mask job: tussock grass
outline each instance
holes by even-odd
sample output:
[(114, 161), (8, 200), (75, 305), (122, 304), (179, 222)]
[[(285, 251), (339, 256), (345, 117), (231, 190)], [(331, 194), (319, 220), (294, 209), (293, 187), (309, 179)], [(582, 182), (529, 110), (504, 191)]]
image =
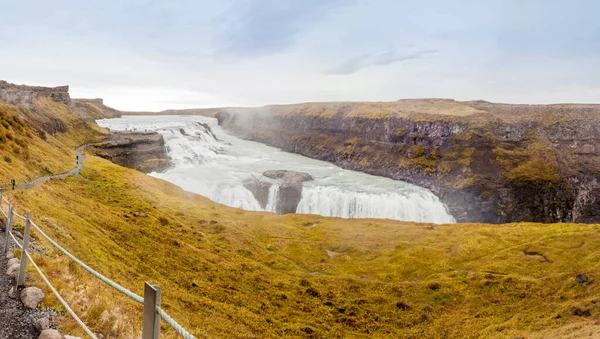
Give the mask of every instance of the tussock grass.
[[(220, 205), (165, 182), (91, 156), (85, 163), (84, 178), (70, 178), (48, 182), (30, 191), (11, 193), (19, 208), (30, 206), (36, 219), (49, 234), (92, 267), (141, 295), (144, 280), (162, 287), (164, 309), (199, 337), (389, 337), (533, 337), (556, 331), (570, 333), (578, 329), (595, 330), (589, 318), (572, 316), (570, 307), (591, 308), (596, 318), (599, 288), (595, 282), (600, 256), (600, 225), (526, 223), (498, 225), (475, 224), (433, 225), (381, 220), (349, 220), (306, 215), (278, 215), (244, 211)], [(56, 251), (50, 249), (45, 256), (45, 268), (94, 330), (111, 337), (130, 338), (141, 326), (141, 308), (66, 262)], [(587, 273), (591, 282), (579, 285), (573, 278), (579, 273)], [(66, 318), (63, 325), (66, 330), (77, 333), (75, 325)]]

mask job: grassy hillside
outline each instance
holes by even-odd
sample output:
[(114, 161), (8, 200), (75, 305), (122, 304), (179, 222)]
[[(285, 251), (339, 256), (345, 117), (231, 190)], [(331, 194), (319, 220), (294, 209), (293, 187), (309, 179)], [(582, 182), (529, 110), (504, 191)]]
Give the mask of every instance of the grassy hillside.
[(16, 179), (19, 183), (29, 181), (43, 175), (57, 174), (70, 170), (73, 166), (75, 155), (74, 149), (83, 143), (100, 140), (104, 136), (104, 132), (94, 124), (88, 124), (70, 112), (68, 108), (63, 104), (55, 102), (47, 98), (39, 98), (28, 108), (21, 106), (15, 107), (0, 100), (0, 182), (7, 183), (12, 179)]
[[(303, 215), (279, 216), (267, 213), (254, 213), (226, 207), (186, 192), (168, 183), (91, 156), (85, 163), (84, 177), (50, 181), (30, 191), (11, 193), (19, 208), (30, 207), (38, 223), (56, 239), (91, 266), (141, 295), (144, 280), (161, 285), (165, 310), (199, 337), (421, 337), (547, 337), (548, 333), (585, 333), (598, 330), (590, 318), (572, 315), (572, 308), (589, 309), (593, 320), (598, 316), (597, 296), (600, 291), (595, 282), (600, 254), (600, 225), (558, 224), (549, 225), (528, 223), (497, 225), (474, 224), (432, 225), (380, 220), (349, 220)], [(40, 261), (88, 324), (108, 337), (129, 338), (140, 328), (140, 307), (114, 293), (71, 264), (51, 249)], [(579, 273), (587, 273), (591, 281), (579, 285), (574, 278)], [(65, 318), (64, 327), (71, 332), (76, 332), (74, 323)]]

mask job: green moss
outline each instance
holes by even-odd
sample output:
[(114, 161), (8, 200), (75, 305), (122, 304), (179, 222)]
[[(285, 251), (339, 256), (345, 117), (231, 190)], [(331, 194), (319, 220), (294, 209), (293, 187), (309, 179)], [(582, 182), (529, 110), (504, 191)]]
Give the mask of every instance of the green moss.
[(520, 182), (544, 182), (557, 183), (560, 181), (560, 177), (556, 169), (552, 167), (546, 162), (537, 157), (524, 163), (506, 173), (506, 178), (511, 181)]
[(402, 137), (406, 135), (407, 129), (404, 127), (399, 127), (394, 131), (394, 135), (397, 137)]
[(416, 157), (420, 157), (424, 155), (425, 153), (425, 148), (422, 147), (417, 145), (414, 145), (409, 148), (408, 152), (416, 156)]

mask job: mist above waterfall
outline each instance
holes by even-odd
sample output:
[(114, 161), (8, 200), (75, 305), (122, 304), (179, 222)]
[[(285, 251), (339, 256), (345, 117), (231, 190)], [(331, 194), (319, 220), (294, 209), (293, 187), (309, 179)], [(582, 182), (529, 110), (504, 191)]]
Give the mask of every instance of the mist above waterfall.
[(426, 189), (403, 182), (342, 169), (332, 164), (285, 152), (262, 144), (241, 139), (227, 134), (219, 127), (216, 119), (199, 116), (127, 116), (122, 118), (98, 120), (99, 125), (115, 131), (130, 130), (144, 131), (149, 130), (156, 131), (163, 135), (173, 167), (165, 173), (151, 173), (156, 177), (169, 181), (189, 191), (203, 195), (219, 203), (248, 210), (275, 212), (279, 187), (275, 180), (269, 190), (268, 201), (264, 209), (244, 183), (253, 178), (269, 179), (261, 176), (263, 172), (269, 170), (286, 170), (309, 173), (315, 180), (305, 182), (296, 212), (348, 218), (384, 218), (409, 221), (443, 223), (453, 223), (454, 219), (435, 195)]

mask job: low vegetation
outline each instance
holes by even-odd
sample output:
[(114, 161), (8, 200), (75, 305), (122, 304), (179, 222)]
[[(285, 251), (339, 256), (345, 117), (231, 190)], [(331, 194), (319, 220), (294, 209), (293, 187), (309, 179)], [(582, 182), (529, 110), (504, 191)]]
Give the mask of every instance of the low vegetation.
[[(552, 335), (576, 337), (599, 334), (597, 268), (600, 250), (600, 225), (519, 223), (498, 225), (478, 224), (433, 225), (385, 220), (349, 220), (306, 215), (279, 216), (268, 213), (250, 212), (219, 205), (166, 182), (114, 164), (90, 155), (81, 176), (50, 180), (30, 190), (6, 193), (19, 212), (32, 211), (37, 224), (67, 249), (95, 269), (141, 296), (145, 280), (162, 287), (162, 308), (199, 338), (351, 337), (546, 338)], [(93, 124), (72, 116), (65, 106), (42, 98), (29, 108), (0, 105), (3, 121), (0, 130), (7, 138), (0, 148), (0, 174), (7, 178), (23, 175), (27, 179), (72, 168), (75, 146), (97, 140), (105, 134)], [(42, 251), (34, 257), (66, 300), (92, 329), (106, 338), (132, 338), (140, 335), (142, 307), (107, 286), (70, 261), (34, 232), (34, 240)], [(357, 159), (366, 166), (420, 166), (432, 171), (442, 168), (449, 172), (479, 156), (473, 146), (444, 150), (418, 145), (397, 145), (365, 144), (358, 138), (328, 139), (314, 147), (336, 147), (343, 159)], [(501, 164), (508, 162), (505, 172), (516, 171), (505, 180), (521, 180), (534, 169), (543, 168), (538, 159), (551, 168), (534, 175), (552, 179), (551, 170), (558, 165), (545, 155), (541, 144), (523, 145), (523, 151), (498, 144), (491, 152)], [(29, 273), (26, 283), (40, 286), (48, 297), (43, 303), (63, 311), (60, 326), (67, 333), (84, 335), (33, 271)], [(411, 157), (388, 157), (386, 146)], [(464, 177), (461, 186), (477, 185), (478, 177)], [(162, 323), (164, 337), (175, 337), (174, 332)], [(587, 282), (576, 282), (576, 275), (587, 274)], [(402, 137), (408, 132), (400, 130), (395, 136)]]
[[(164, 308), (199, 337), (346, 337), (350, 336), (407, 337), (423, 335), (427, 337), (542, 337), (551, 329), (559, 331), (575, 328), (596, 329), (584, 316), (575, 315), (574, 308), (590, 311), (595, 317), (598, 288), (593, 282), (600, 245), (600, 225), (556, 224), (549, 225), (528, 223), (497, 225), (474, 224), (432, 225), (380, 220), (348, 220), (305, 215), (280, 216), (228, 208), (141, 173), (120, 167), (93, 156), (85, 162), (84, 177), (50, 181), (32, 190), (10, 193), (19, 210), (30, 209), (41, 227), (86, 263), (141, 295), (144, 280), (162, 287)], [(49, 250), (39, 260), (88, 324), (108, 337), (130, 337), (136, 335), (140, 325), (141, 308), (100, 283), (46, 245)], [(77, 332), (76, 324), (65, 316), (63, 326), (70, 332)], [(591, 277), (587, 283), (576, 283), (575, 275), (585, 273)], [(41, 284), (37, 278), (29, 278), (32, 283)]]

